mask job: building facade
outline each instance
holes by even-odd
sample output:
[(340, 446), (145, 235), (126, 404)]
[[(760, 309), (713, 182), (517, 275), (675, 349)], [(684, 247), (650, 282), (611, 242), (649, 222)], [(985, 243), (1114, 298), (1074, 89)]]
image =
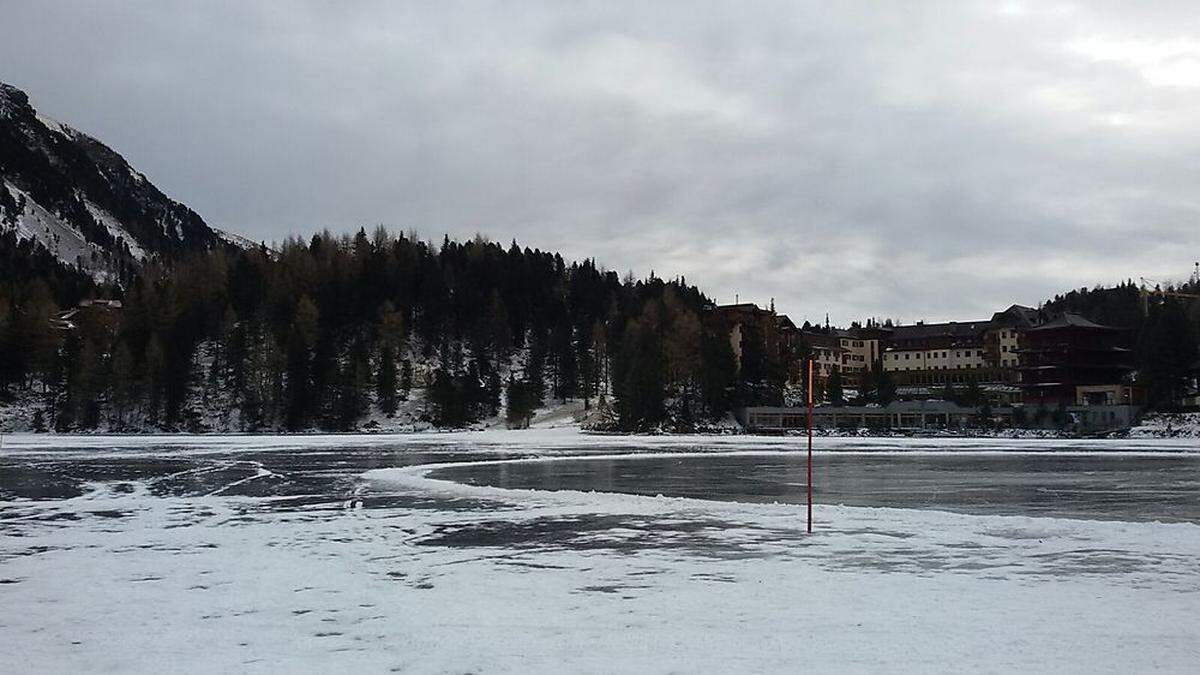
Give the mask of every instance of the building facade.
[(1098, 403), (1135, 404), (1136, 393), (1132, 387), (1124, 386), (1133, 368), (1133, 353), (1124, 344), (1129, 341), (1125, 330), (1094, 323), (1081, 316), (1069, 313), (1024, 331), (1022, 348), (1018, 350), (1020, 379), (1018, 385), (1022, 390), (1022, 399), (1028, 405), (1050, 406), (1075, 405), (1081, 399)]
[(706, 315), (706, 320), (713, 324), (715, 328), (728, 334), (730, 344), (738, 371), (741, 372), (747, 340), (760, 343), (764, 354), (779, 354), (782, 347), (780, 340), (781, 327), (776, 314), (773, 310), (765, 310), (752, 303), (740, 303), (732, 305), (721, 305), (710, 307)]
[(994, 314), (984, 335), (984, 353), (989, 367), (998, 373), (1001, 381), (1009, 384), (1016, 383), (1018, 379), (1019, 353), (1024, 333), (1043, 322), (1044, 318), (1039, 310), (1019, 305), (1012, 305), (1008, 309)]
[[(813, 368), (814, 378), (823, 388), (835, 371), (842, 373), (845, 353), (838, 336), (833, 334), (810, 331), (804, 331), (800, 337), (802, 348), (806, 348), (813, 361)], [(802, 360), (797, 360), (797, 367), (800, 371), (797, 379), (793, 380), (799, 382), (806, 376), (806, 366)]]
[(890, 338), (892, 330), (883, 328), (871, 326), (867, 327), (853, 327), (849, 329), (835, 331), (842, 354), (842, 375), (847, 387), (861, 388), (868, 373), (880, 363), (881, 355), (881, 345), (886, 344)]
[(921, 323), (894, 327), (889, 345), (883, 350), (883, 366), (897, 386), (941, 386), (1002, 381), (1001, 376), (986, 358), (984, 337), (990, 325), (988, 321), (952, 322), (932, 324)]

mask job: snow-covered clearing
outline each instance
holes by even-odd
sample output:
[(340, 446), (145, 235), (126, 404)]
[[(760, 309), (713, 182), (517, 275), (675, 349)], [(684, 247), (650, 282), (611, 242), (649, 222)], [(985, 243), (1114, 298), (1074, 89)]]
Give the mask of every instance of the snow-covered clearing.
[[(557, 455), (623, 453), (789, 451), (801, 447), (800, 439), (729, 437), (603, 437), (556, 430), (378, 436), (185, 437), (5, 436), (0, 487), (15, 495), (0, 504), (0, 639), (9, 646), (6, 670), (15, 672), (170, 671), (644, 672), (965, 671), (1191, 672), (1200, 658), (1200, 524), (1092, 521), (817, 504), (817, 532), (804, 534), (804, 507), (568, 491), (512, 490), (455, 483), (429, 476), (439, 465), (502, 461), (515, 456), (552, 466)], [(1000, 439), (818, 439), (820, 450), (916, 453), (1028, 451), (1112, 452), (1127, 456), (1189, 457), (1200, 452), (1193, 441), (1004, 441)]]

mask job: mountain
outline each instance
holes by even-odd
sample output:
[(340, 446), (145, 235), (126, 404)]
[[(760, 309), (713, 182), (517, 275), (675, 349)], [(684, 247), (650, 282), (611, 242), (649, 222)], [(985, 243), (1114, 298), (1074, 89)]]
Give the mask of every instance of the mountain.
[(49, 253), (66, 267), (77, 269), (99, 282), (119, 281), (150, 257), (173, 259), (190, 252), (210, 250), (220, 245), (221, 237), (192, 210), (166, 196), (115, 151), (86, 134), (36, 113), (24, 91), (0, 82), (0, 243), (9, 247), (28, 247)]

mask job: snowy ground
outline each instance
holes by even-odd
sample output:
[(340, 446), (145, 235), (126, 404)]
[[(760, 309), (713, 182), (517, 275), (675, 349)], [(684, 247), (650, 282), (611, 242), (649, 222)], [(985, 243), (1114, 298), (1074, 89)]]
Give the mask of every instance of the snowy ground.
[(1148, 415), (1136, 426), (1129, 430), (1128, 435), (1132, 438), (1168, 438), (1173, 437), (1197, 439), (1196, 443), (1200, 443), (1200, 413), (1159, 414)]
[[(815, 534), (803, 533), (803, 507), (571, 491), (512, 490), (440, 480), (435, 467), (541, 456), (548, 471), (564, 453), (758, 452), (764, 458), (797, 449), (797, 440), (707, 437), (615, 438), (549, 430), (405, 436), (166, 437), (140, 438), (6, 436), (0, 465), (0, 641), (9, 646), (5, 672), (247, 671), (588, 672), (1004, 671), (1191, 672), (1200, 658), (1200, 524), (1077, 520), (1016, 515), (964, 515), (935, 510), (817, 505)], [(940, 454), (1064, 451), (1082, 456), (1177, 458), (1190, 468), (1200, 453), (1194, 441), (1005, 441), (998, 439), (819, 439), (819, 448), (890, 454), (899, 463)]]

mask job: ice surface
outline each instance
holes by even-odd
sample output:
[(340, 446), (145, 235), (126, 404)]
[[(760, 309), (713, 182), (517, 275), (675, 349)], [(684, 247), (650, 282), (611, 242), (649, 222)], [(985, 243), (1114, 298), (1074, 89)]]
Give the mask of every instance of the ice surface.
[[(966, 671), (1191, 672), (1200, 658), (1200, 525), (1105, 522), (1021, 516), (978, 516), (923, 510), (817, 505), (817, 532), (803, 534), (803, 507), (568, 491), (507, 490), (431, 479), (431, 466), (518, 456), (796, 448), (796, 439), (597, 437), (557, 430), (379, 437), (5, 437), (0, 482), (12, 492), (0, 506), (0, 634), (10, 672), (187, 671), (628, 672)], [(1098, 444), (900, 439), (819, 439), (823, 447), (863, 447), (875, 452), (1004, 451), (1130, 451), (1139, 456), (1194, 452), (1196, 447), (1163, 440)]]

